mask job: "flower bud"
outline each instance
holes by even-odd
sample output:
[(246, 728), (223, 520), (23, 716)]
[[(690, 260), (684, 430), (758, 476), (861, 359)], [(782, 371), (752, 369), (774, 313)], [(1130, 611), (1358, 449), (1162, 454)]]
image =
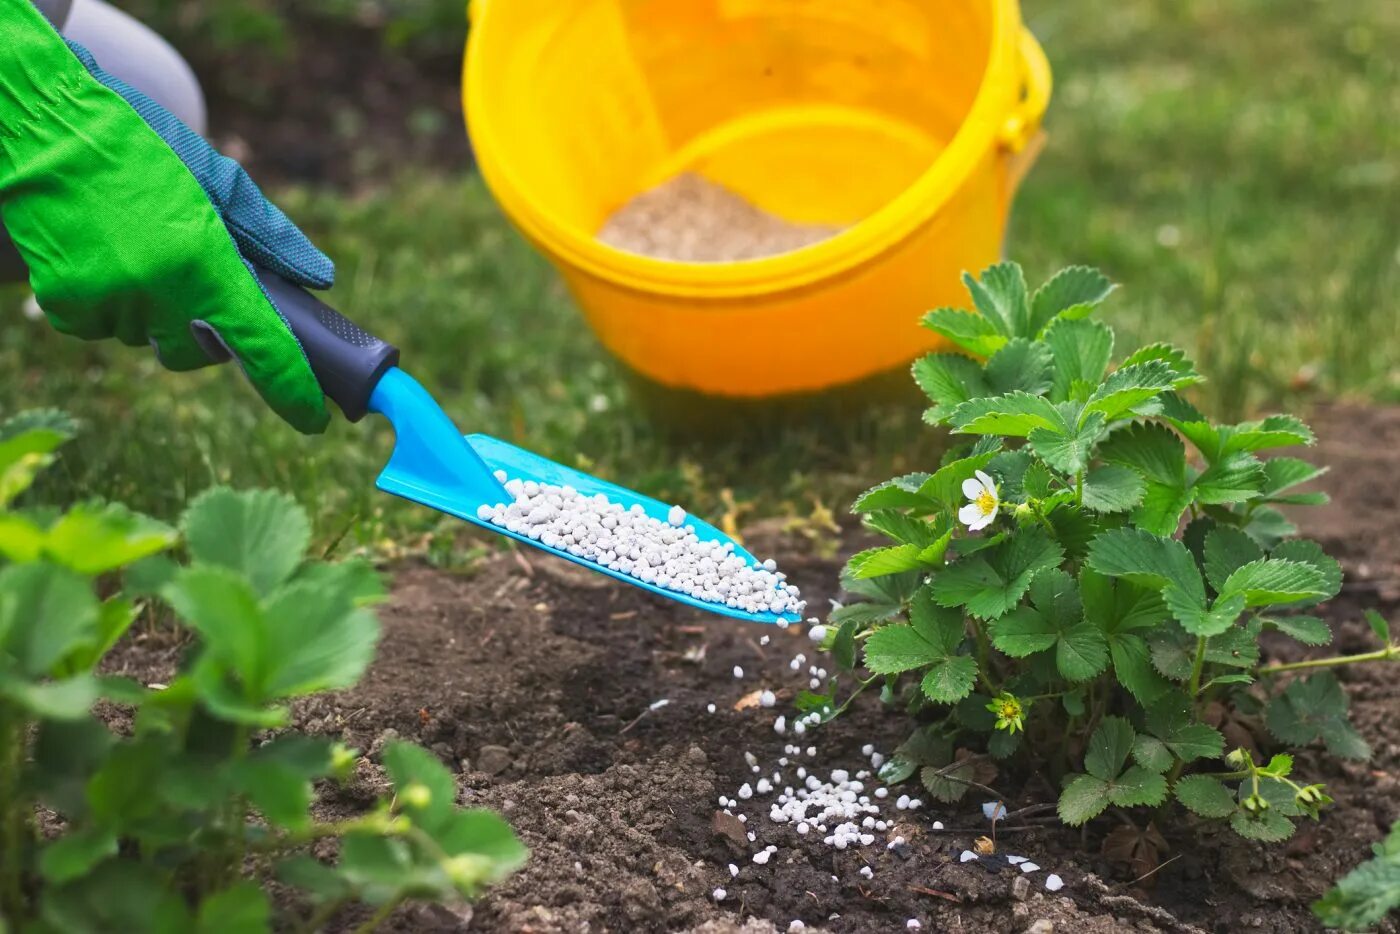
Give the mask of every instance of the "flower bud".
[(432, 794), (430, 789), (421, 783), (411, 783), (400, 792), (399, 797), (405, 806), (418, 810), (426, 808), (432, 803)]
[(444, 873), (456, 888), (469, 892), (474, 891), (489, 880), (491, 871), (491, 862), (483, 856), (468, 854), (462, 854), (444, 859), (440, 865)]
[(330, 754), (331, 763), (330, 767), (331, 773), (340, 778), (348, 777), (353, 770), (358, 759), (358, 751), (351, 748), (342, 743), (336, 743), (331, 747)]
[(1298, 790), (1295, 795), (1295, 801), (1308, 815), (1316, 819), (1322, 808), (1332, 803), (1333, 799), (1325, 793), (1323, 784), (1312, 784)]

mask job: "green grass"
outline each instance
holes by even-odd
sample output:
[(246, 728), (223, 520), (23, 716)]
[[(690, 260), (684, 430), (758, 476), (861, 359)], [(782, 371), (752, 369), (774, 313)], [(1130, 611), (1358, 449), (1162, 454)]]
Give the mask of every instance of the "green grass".
[[(1187, 346), (1211, 380), (1201, 401), (1225, 418), (1339, 394), (1387, 399), (1400, 391), (1400, 69), (1385, 51), (1400, 46), (1400, 8), (1388, 0), (1224, 0), (1183, 2), (1031, 3), (1027, 16), (1051, 55), (1057, 78), (1049, 147), (1019, 198), (1008, 249), (1035, 281), (1068, 262), (1099, 265), (1124, 286), (1107, 306), (1124, 345), (1166, 338)], [(546, 265), (509, 230), (475, 179), (406, 177), (356, 198), (297, 190), (279, 193), (279, 200), (340, 263), (334, 302), (402, 346), (407, 364), (465, 429), (493, 434), (713, 515), (726, 488), (760, 515), (808, 515), (817, 501), (841, 513), (853, 492), (892, 474), (925, 467), (936, 457), (937, 439), (919, 427), (917, 403), (881, 407), (836, 428), (820, 421), (777, 425), (754, 438), (722, 443), (676, 442), (629, 404), (625, 380), (598, 346)], [(195, 493), (214, 482), (288, 489), (312, 510), (321, 540), (382, 552), (425, 548), (442, 555), (473, 540), (426, 511), (373, 492), (372, 482), (392, 443), (383, 424), (336, 424), (324, 438), (302, 439), (269, 415), (232, 369), (167, 375), (145, 353), (66, 339), (12, 313), (20, 297), (1, 293), (0, 412), (45, 405), (66, 407), (88, 425), (42, 493), (64, 500), (97, 494), (170, 518)]]
[(1388, 395), (1400, 388), (1400, 94), (1400, 70), (1392, 50), (1400, 43), (1400, 8), (1383, 0), (1218, 0), (1171, 3), (1131, 0), (1118, 3), (1035, 3), (1029, 18), (1053, 59), (1058, 85), (1049, 120), (1053, 141), (1018, 205), (1012, 249), (1030, 268), (1045, 269), (1075, 261), (1097, 264), (1125, 286), (1114, 312), (1121, 340), (1172, 339), (1190, 349), (1212, 381), (1205, 400), (1223, 416), (1236, 417), (1258, 406), (1293, 404), (1296, 387), (1336, 394)]

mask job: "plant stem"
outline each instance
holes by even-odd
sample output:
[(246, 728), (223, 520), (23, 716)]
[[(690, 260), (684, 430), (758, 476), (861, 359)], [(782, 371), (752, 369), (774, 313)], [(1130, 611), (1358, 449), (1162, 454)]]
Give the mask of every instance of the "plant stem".
[(24, 848), (23, 834), (26, 823), (26, 803), (19, 793), (20, 774), (24, 760), (25, 721), (11, 705), (0, 705), (0, 922), (8, 921), (13, 928), (18, 928), (23, 918), (25, 905), (22, 887), (22, 856)]
[(1042, 510), (1040, 501), (1036, 501), (1031, 511), (1036, 519), (1046, 530), (1053, 538), (1056, 534), (1056, 529)]
[(406, 833), (412, 824), (405, 818), (396, 818), (379, 812), (340, 822), (312, 824), (302, 829), (250, 842), (249, 849), (254, 853), (275, 853), (307, 845), (322, 839), (340, 836), (361, 830), (380, 835), (400, 835)]
[(858, 679), (858, 685), (847, 698), (831, 715), (832, 718), (842, 715), (854, 700), (872, 684), (884, 676), (877, 674), (868, 679)]
[(974, 619), (972, 623), (977, 649), (979, 677), (987, 691), (995, 696), (998, 692), (992, 685), (990, 670), (990, 644), (983, 627), (981, 623)]
[(1349, 664), (1388, 660), (1400, 658), (1400, 645), (1392, 644), (1375, 651), (1343, 656), (1335, 656), (1317, 659), (1309, 659), (1296, 662), (1276, 664), (1256, 669), (1257, 674), (1272, 674), (1301, 669), (1336, 666)]
[(1081, 470), (1076, 473), (1075, 498), (1075, 504), (1082, 507), (1085, 476), (1085, 471)]
[[(1168, 789), (1173, 788), (1176, 782), (1180, 777), (1186, 763), (1182, 759), (1176, 758), (1172, 767), (1167, 774), (1165, 779)], [(1158, 809), (1155, 813), (1160, 814), (1164, 812), (1170, 804), (1172, 798), (1168, 797)]]
[[(237, 795), (230, 803), (231, 810), (229, 831), (233, 834), (234, 839), (232, 856), (229, 864), (225, 869), (227, 874), (226, 883), (237, 879), (243, 873), (243, 866), (247, 853), (247, 842), (246, 829), (248, 809), (246, 799), (241, 795)], [(240, 725), (235, 728), (232, 749), (232, 760), (237, 762), (245, 758), (248, 750), (250, 739), (249, 728), (245, 725)]]
[(1058, 764), (1056, 779), (1070, 770), (1071, 764), (1069, 754), (1070, 740), (1074, 733), (1074, 727), (1079, 718), (1066, 714), (1065, 729), (1057, 750), (1058, 754), (1057, 760)]
[(1189, 695), (1194, 705), (1200, 690), (1201, 680), (1205, 659), (1208, 639), (1204, 636), (1198, 636), (1196, 653), (1195, 654), (1189, 686)]
[(1111, 690), (1105, 687), (1102, 678), (1097, 678), (1089, 683), (1088, 692), (1088, 717), (1082, 733), (1087, 736), (1091, 736), (1107, 712)]

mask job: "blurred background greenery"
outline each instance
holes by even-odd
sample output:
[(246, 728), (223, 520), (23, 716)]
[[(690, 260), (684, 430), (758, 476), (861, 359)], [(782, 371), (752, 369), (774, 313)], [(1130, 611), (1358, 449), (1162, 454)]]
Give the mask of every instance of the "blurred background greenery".
[[(1342, 396), (1382, 401), (1400, 398), (1400, 65), (1400, 5), (1391, 0), (1118, 0), (1026, 0), (1026, 16), (1052, 58), (1058, 87), (1047, 122), (1051, 142), (1018, 199), (1007, 249), (1035, 282), (1068, 263), (1096, 264), (1123, 286), (1106, 307), (1123, 346), (1162, 338), (1186, 346), (1210, 379), (1199, 401), (1225, 419)], [(190, 57), (210, 93), (214, 139), (247, 164), (340, 265), (333, 301), (401, 345), (411, 368), (466, 430), (492, 433), (707, 514), (784, 515), (819, 524), (865, 485), (934, 462), (940, 440), (921, 427), (916, 399), (876, 406), (837, 427), (809, 420), (765, 426), (763, 441), (679, 442), (630, 403), (626, 381), (598, 346), (546, 265), (509, 230), (471, 170), (456, 88), (466, 22), (460, 0), (125, 0), (119, 3), (161, 31)], [(324, 438), (301, 439), (270, 416), (232, 370), (168, 375), (146, 353), (65, 339), (18, 313), (25, 295), (0, 291), (0, 410), (59, 405), (83, 419), (87, 428), (43, 493), (63, 500), (103, 495), (168, 518), (213, 481), (293, 491), (316, 516), (322, 541), (381, 554), (420, 553), (451, 562), (482, 540), (422, 510), (372, 492), (372, 481), (392, 442), (384, 425), (336, 423)]]

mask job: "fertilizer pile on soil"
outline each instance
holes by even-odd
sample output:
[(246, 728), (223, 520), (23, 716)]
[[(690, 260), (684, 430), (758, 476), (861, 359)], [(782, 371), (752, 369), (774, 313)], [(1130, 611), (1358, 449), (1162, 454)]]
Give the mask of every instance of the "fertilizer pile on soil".
[(789, 252), (823, 241), (841, 232), (843, 227), (795, 224), (761, 210), (731, 190), (693, 173), (685, 173), (636, 196), (608, 219), (598, 236), (600, 241), (626, 251), (655, 258), (694, 263), (735, 261), (760, 258)]

